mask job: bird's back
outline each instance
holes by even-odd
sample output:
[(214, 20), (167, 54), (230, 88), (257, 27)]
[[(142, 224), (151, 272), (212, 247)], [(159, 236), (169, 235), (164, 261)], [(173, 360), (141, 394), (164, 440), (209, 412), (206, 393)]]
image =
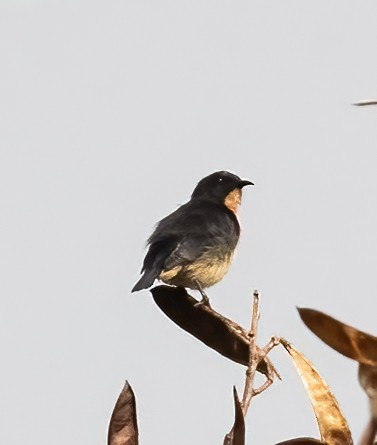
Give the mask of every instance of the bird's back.
[(234, 249), (238, 241), (240, 233), (240, 227), (237, 218), (233, 212), (228, 209), (225, 205), (216, 203), (205, 199), (196, 199), (188, 202), (159, 222), (147, 243), (151, 245), (155, 243), (168, 238), (177, 240), (178, 242), (183, 239), (201, 240), (197, 247), (210, 247), (213, 245), (221, 245)]

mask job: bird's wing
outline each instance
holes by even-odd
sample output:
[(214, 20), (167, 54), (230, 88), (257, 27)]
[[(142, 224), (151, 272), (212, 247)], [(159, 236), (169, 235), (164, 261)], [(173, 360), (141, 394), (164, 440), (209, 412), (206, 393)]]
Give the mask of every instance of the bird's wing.
[(183, 266), (189, 264), (193, 262), (202, 255), (209, 246), (210, 242), (207, 236), (192, 236), (192, 234), (189, 236), (187, 236), (182, 239), (178, 243), (175, 248), (165, 260), (164, 265), (164, 269), (168, 270), (174, 267), (179, 266)]
[(238, 240), (239, 232), (239, 226), (236, 218), (223, 207), (209, 203), (198, 202), (198, 203), (189, 202), (176, 210), (158, 223), (155, 230), (152, 234), (148, 241), (150, 247), (144, 261), (143, 270), (147, 270), (152, 267), (161, 270), (191, 263), (201, 256), (207, 249), (222, 243), (229, 243), (233, 249)]
[(179, 241), (176, 237), (172, 236), (166, 236), (164, 237), (160, 237), (151, 242), (147, 253), (144, 260), (142, 270), (141, 272), (155, 270), (156, 276), (163, 270), (165, 261), (169, 256), (176, 248)]

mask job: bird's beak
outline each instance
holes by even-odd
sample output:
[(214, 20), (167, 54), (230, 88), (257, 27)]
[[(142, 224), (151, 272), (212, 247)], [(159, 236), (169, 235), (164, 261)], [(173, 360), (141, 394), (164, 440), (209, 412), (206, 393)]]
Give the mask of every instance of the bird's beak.
[(250, 181), (246, 180), (241, 180), (238, 185), (238, 188), (242, 189), (245, 186), (250, 185), (254, 185), (254, 183)]

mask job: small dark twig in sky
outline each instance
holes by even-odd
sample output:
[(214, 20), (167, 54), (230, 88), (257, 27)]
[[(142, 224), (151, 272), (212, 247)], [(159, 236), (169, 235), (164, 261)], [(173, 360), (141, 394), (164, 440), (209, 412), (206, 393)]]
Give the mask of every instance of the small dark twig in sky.
[(364, 106), (373, 105), (377, 105), (377, 100), (362, 100), (360, 101), (359, 101), (352, 103), (352, 105), (357, 106)]

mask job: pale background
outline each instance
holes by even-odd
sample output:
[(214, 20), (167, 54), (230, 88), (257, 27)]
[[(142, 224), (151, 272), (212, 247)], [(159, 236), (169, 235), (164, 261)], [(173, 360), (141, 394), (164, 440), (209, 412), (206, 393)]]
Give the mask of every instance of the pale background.
[[(173, 325), (157, 308), (146, 291), (130, 295), (130, 289), (139, 277), (144, 243), (155, 222), (186, 201), (199, 178), (223, 168), (255, 181), (255, 187), (246, 189), (240, 216), (243, 232), (236, 259), (228, 276), (208, 292), (216, 308), (248, 327), (251, 291), (257, 287), (262, 295), (260, 344), (273, 334), (284, 335), (311, 359), (335, 392), (357, 440), (367, 419), (367, 401), (356, 381), (356, 364), (329, 350), (303, 326), (294, 308), (298, 305), (317, 308), (376, 335), (377, 193), (377, 108), (357, 108), (350, 105), (353, 100), (377, 97), (377, 1), (186, 1), (0, 0), (0, 109), (1, 277), (0, 343), (1, 358), (1, 444), (105, 445), (109, 416), (126, 377), (137, 394), (142, 445), (188, 444), (219, 444), (233, 422), (232, 385), (243, 388), (244, 369), (216, 354)], [(299, 435), (319, 437), (304, 388), (283, 349), (271, 355), (284, 380), (253, 401), (247, 422), (249, 443), (268, 445)]]

